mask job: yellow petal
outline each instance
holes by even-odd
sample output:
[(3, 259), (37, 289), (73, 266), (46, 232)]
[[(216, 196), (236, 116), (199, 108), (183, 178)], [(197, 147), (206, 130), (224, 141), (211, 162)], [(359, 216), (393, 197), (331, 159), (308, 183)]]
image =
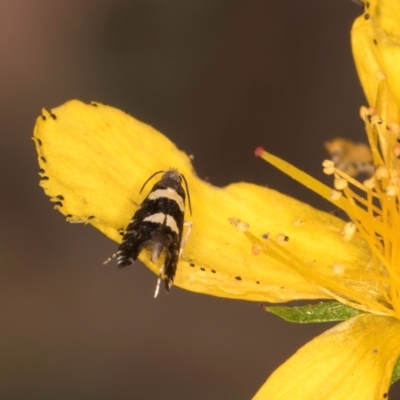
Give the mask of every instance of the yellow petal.
[(393, 368), (400, 354), (400, 323), (397, 319), (366, 314), (341, 323), (308, 343), (274, 372), (254, 398), (258, 400), (264, 399), (271, 400), (307, 400), (311, 399), (326, 400), (367, 400), (386, 399)]
[[(359, 77), (370, 106), (378, 107), (378, 113), (387, 121), (399, 121), (399, 111), (396, 105), (400, 104), (400, 54), (400, 2), (388, 0), (369, 1), (364, 14), (355, 20), (351, 33), (352, 49)], [(390, 103), (389, 110), (384, 110), (389, 114), (384, 116), (381, 107), (387, 108)]]
[(376, 41), (376, 45), (383, 71), (385, 72), (390, 90), (394, 97), (397, 104), (400, 104), (400, 78), (399, 74), (400, 66), (400, 2), (391, 0), (375, 0), (370, 2), (366, 12), (370, 14), (370, 19)]
[[(221, 189), (202, 181), (195, 175), (188, 156), (176, 148), (168, 139), (151, 127), (114, 108), (96, 103), (87, 104), (74, 100), (50, 111), (43, 110), (43, 114), (37, 120), (34, 135), (41, 171), (41, 185), (57, 209), (71, 222), (84, 222), (92, 225), (117, 242), (121, 239), (120, 231), (124, 230), (132, 216), (148, 192), (139, 194), (141, 186), (154, 172), (174, 167), (184, 174), (189, 186), (193, 215), (186, 210), (185, 219), (193, 221), (193, 229), (179, 264), (175, 284), (185, 289), (217, 296), (272, 302), (330, 297), (287, 265), (263, 253), (256, 255), (249, 240), (230, 225), (229, 218), (235, 217), (249, 223), (251, 231), (260, 239), (265, 232), (274, 237), (284, 233), (291, 239), (282, 246), (301, 257), (303, 262), (332, 276), (333, 265), (340, 263), (345, 268), (363, 269), (370, 257), (366, 244), (359, 240), (345, 242), (339, 232), (344, 222), (330, 214), (324, 213), (273, 190), (246, 183), (237, 183)], [(158, 273), (159, 268), (151, 263), (147, 254), (143, 253), (140, 258), (153, 272)]]

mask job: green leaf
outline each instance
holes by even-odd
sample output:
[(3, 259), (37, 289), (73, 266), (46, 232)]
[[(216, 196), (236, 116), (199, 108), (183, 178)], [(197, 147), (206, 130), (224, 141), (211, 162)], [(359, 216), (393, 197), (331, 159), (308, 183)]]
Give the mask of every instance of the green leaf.
[(346, 320), (360, 314), (364, 313), (364, 312), (342, 304), (335, 301), (330, 301), (296, 307), (272, 306), (262, 306), (265, 310), (272, 313), (289, 322), (302, 323), (312, 323), (329, 322)]
[(391, 381), (391, 385), (393, 384), (400, 379), (400, 358), (399, 358), (393, 370)]

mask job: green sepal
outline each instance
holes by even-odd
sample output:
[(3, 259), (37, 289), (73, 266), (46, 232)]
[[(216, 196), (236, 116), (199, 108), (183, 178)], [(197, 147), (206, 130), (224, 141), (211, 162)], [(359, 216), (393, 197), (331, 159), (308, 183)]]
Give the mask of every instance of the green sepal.
[(289, 322), (300, 323), (315, 323), (339, 321), (346, 320), (360, 314), (364, 313), (364, 312), (342, 304), (335, 301), (328, 301), (315, 304), (311, 304), (303, 306), (294, 307), (276, 306), (261, 306), (267, 311), (274, 314), (283, 319)]
[(391, 385), (398, 381), (400, 378), (400, 357), (397, 361), (393, 370), (391, 381)]

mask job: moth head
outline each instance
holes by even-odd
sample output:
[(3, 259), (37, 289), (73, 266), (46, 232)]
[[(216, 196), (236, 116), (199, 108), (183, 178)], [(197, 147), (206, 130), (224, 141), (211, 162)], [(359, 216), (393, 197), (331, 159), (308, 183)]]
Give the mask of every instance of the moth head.
[(191, 204), (189, 191), (187, 182), (183, 174), (179, 173), (179, 171), (175, 168), (170, 168), (166, 171), (158, 171), (151, 175), (146, 181), (143, 185), (140, 191), (140, 193), (141, 193), (148, 182), (155, 176), (159, 174), (164, 173), (163, 174), (161, 179), (171, 179), (176, 181), (177, 183), (182, 184), (182, 180), (184, 181), (188, 200), (189, 209), (191, 214), (192, 214)]

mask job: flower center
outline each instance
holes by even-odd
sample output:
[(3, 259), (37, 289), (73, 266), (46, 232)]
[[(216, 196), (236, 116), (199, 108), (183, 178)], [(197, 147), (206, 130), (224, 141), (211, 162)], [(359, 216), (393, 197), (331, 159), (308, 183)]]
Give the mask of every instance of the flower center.
[[(343, 228), (341, 232), (344, 241), (349, 241), (355, 238), (362, 238), (370, 249), (370, 261), (363, 270), (346, 268), (339, 262), (332, 267), (333, 277), (327, 277), (303, 265), (299, 259), (285, 250), (285, 264), (289, 264), (339, 301), (357, 308), (374, 313), (394, 316), (400, 320), (400, 217), (399, 204), (400, 164), (398, 159), (400, 155), (400, 126), (396, 123), (388, 123), (371, 108), (361, 107), (361, 116), (365, 123), (375, 169), (371, 177), (362, 183), (337, 167), (333, 161), (327, 160), (323, 162), (324, 173), (334, 176), (334, 190), (282, 160), (258, 148), (256, 154), (325, 198), (346, 212), (350, 220)], [(278, 246), (274, 243), (274, 252)]]
[(399, 200), (400, 170), (399, 166), (400, 146), (398, 142), (400, 135), (400, 126), (396, 123), (384, 124), (383, 118), (379, 116), (373, 108), (362, 107), (360, 114), (365, 123), (374, 162), (375, 170), (370, 178), (361, 183), (337, 168), (329, 160), (323, 163), (325, 173), (334, 175), (335, 197), (339, 197), (342, 193), (352, 206), (346, 211), (355, 228), (351, 234), (356, 234), (362, 237), (368, 244), (371, 250), (373, 269), (374, 273), (369, 277), (378, 283), (385, 301), (393, 310), (393, 315), (400, 319), (400, 276), (399, 272), (400, 260), (400, 223)]

